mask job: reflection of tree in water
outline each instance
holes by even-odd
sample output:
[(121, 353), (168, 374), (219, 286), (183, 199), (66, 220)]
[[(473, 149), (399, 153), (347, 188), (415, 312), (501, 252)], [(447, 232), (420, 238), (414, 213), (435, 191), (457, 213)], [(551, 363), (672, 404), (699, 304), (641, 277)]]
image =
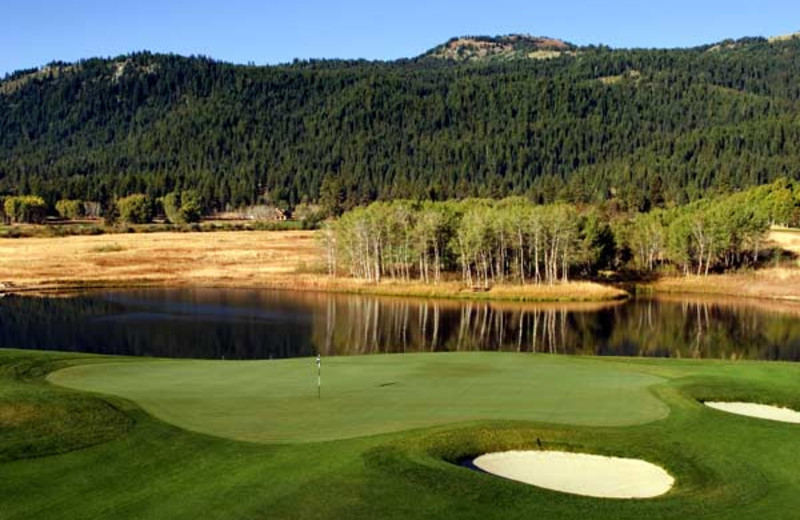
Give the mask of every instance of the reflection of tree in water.
[(359, 354), (377, 352), (395, 353), (433, 351), (501, 351), (571, 353), (575, 338), (582, 330), (576, 329), (574, 316), (565, 308), (502, 308), (489, 303), (477, 302), (458, 303), (429, 301), (387, 300), (349, 296), (345, 301), (328, 301), (324, 331), (324, 341), (316, 341), (324, 354)]
[(451, 302), (396, 300), (357, 297), (337, 297), (327, 301), (324, 341), (314, 340), (324, 354), (348, 355), (381, 352), (393, 353), (431, 351), (509, 351), (566, 354), (738, 359), (769, 359), (800, 360), (800, 322), (791, 314), (765, 311), (750, 305), (724, 305), (713, 302), (691, 301), (668, 302), (650, 299), (588, 310), (573, 309), (563, 306), (506, 306), (483, 302)]
[[(800, 322), (794, 312), (765, 310), (756, 304), (735, 304), (703, 300), (667, 302), (656, 300), (644, 300), (615, 309), (615, 324), (614, 331), (608, 342), (609, 353), (646, 356), (664, 356), (690, 358), (800, 360)], [(633, 345), (630, 351), (623, 352), (626, 345)]]
[(439, 351), (504, 351), (567, 354), (649, 356), (699, 358), (800, 360), (800, 308), (771, 309), (764, 305), (682, 299), (646, 299), (608, 305), (579, 306), (510, 304), (382, 298), (347, 295), (261, 291), (195, 290), (130, 291), (65, 298), (36, 298), (10, 297), (0, 300), (0, 347), (46, 349), (116, 354), (221, 359), (258, 359), (309, 356), (320, 350), (323, 355)]

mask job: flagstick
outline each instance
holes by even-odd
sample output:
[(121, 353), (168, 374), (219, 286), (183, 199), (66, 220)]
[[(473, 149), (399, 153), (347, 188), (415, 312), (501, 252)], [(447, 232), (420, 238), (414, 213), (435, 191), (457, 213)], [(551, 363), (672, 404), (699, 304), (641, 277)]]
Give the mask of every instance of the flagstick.
[(321, 358), (319, 354), (316, 359), (316, 362), (318, 370), (318, 399), (321, 399)]

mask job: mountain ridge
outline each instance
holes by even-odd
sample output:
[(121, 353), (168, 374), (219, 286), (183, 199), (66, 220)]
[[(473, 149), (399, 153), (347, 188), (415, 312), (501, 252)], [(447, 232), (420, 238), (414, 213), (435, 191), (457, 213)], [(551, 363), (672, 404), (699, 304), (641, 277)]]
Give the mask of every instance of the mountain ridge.
[[(107, 59), (91, 58), (75, 63), (54, 62), (45, 67), (15, 72), (0, 83), (0, 194), (35, 193), (52, 203), (62, 197), (102, 201), (140, 191), (157, 197), (176, 189), (197, 188), (208, 206), (216, 209), (253, 203), (265, 195), (292, 204), (320, 198), (326, 179), (352, 205), (377, 199), (523, 195), (542, 201), (618, 201), (625, 206), (642, 207), (655, 202), (673, 204), (696, 199), (709, 190), (729, 191), (783, 177), (800, 178), (800, 38), (747, 38), (686, 49), (613, 49), (601, 46), (578, 46), (552, 38), (511, 36), (476, 40), (498, 48), (485, 59), (460, 60), (427, 56), (388, 62), (356, 60), (311, 60), (272, 66), (234, 65), (206, 58), (142, 52)], [(508, 53), (559, 52), (555, 59), (505, 59)], [(458, 37), (442, 45), (456, 50), (466, 43)]]
[[(478, 61), (474, 58), (512, 57), (517, 58), (526, 57), (524, 50), (573, 55), (580, 50), (602, 48), (613, 52), (643, 50), (683, 50), (735, 48), (750, 44), (779, 44), (800, 38), (800, 31), (796, 32), (770, 36), (745, 36), (737, 38), (729, 38), (716, 42), (685, 47), (611, 47), (601, 43), (585, 45), (578, 45), (559, 38), (521, 33), (512, 33), (492, 36), (484, 35), (469, 35), (455, 36), (415, 56), (402, 57), (394, 59), (331, 58), (296, 58), (289, 62), (255, 65), (216, 59), (202, 54), (182, 54), (170, 52), (155, 52), (144, 49), (115, 56), (89, 56), (73, 62), (55, 60), (43, 65), (10, 71), (0, 78), (0, 84), (16, 79), (23, 75), (46, 76), (50, 71), (55, 73), (74, 68), (84, 61), (96, 60), (117, 61), (136, 55), (173, 56), (190, 59), (205, 59), (226, 65), (248, 67), (282, 67), (300, 63), (324, 63), (328, 62), (349, 63), (375, 63), (388, 64), (432, 58), (456, 61)], [(466, 56), (457, 56), (459, 49), (467, 49), (471, 47), (488, 47), (484, 56), (477, 56), (478, 52), (465, 50)], [(534, 54), (531, 58), (540, 59), (549, 57)]]

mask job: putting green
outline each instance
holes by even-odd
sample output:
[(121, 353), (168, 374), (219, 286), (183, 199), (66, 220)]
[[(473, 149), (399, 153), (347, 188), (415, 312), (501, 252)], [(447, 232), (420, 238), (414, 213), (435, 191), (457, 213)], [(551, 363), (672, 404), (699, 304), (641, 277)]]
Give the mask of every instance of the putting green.
[[(800, 364), (648, 359), (580, 358), (482, 353), (325, 359), (323, 400), (316, 401), (314, 364), (311, 359), (270, 362), (165, 361), (0, 349), (0, 515), (4, 520), (96, 518), (193, 520), (197, 518), (438, 519), (443, 517), (479, 519), (538, 518), (622, 520), (704, 518), (784, 520), (800, 508), (800, 442), (797, 426), (721, 413), (700, 404), (707, 401), (768, 402), (800, 410)], [(651, 500), (606, 500), (569, 495), (465, 469), (453, 463), (478, 454), (542, 449), (644, 460), (663, 468), (676, 480), (671, 492)], [(43, 381), (46, 373), (55, 381), (132, 398), (176, 425), (229, 437), (282, 440), (283, 444), (243, 442), (188, 431), (155, 419), (132, 402), (63, 388)], [(450, 423), (475, 418), (519, 418), (527, 420)], [(324, 444), (301, 441), (337, 437), (352, 437)], [(352, 436), (394, 430), (393, 435)], [(416, 425), (442, 426), (403, 431)], [(638, 421), (646, 424), (609, 428)]]
[(153, 415), (185, 429), (240, 440), (284, 443), (335, 440), (465, 421), (503, 419), (595, 426), (625, 426), (645, 423), (666, 417), (670, 411), (648, 388), (665, 380), (617, 365), (564, 357), (523, 354), (474, 353), (465, 355), (427, 354), (330, 358), (323, 360), (322, 398), (317, 400), (316, 371), (312, 358), (272, 361), (155, 361), (93, 364), (72, 367), (52, 373), (48, 380), (64, 387), (113, 395), (132, 400)]

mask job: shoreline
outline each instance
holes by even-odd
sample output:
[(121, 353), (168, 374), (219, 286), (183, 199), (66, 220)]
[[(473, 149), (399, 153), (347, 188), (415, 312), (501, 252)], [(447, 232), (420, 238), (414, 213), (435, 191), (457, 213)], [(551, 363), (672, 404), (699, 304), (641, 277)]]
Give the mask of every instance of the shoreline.
[(587, 281), (553, 285), (498, 285), (487, 291), (473, 291), (458, 281), (446, 281), (429, 285), (416, 282), (387, 281), (376, 284), (344, 277), (331, 278), (325, 273), (322, 250), (313, 231), (218, 231), (203, 233), (161, 232), (142, 234), (75, 236), (60, 238), (0, 239), (0, 290), (17, 293), (53, 293), (110, 288), (173, 287), (264, 288), (406, 297), (436, 298), (458, 300), (535, 302), (583, 302), (620, 300), (629, 297), (628, 291)]
[(590, 282), (570, 282), (565, 285), (506, 285), (496, 286), (487, 291), (473, 291), (457, 282), (443, 282), (429, 287), (411, 282), (395, 282), (367, 283), (347, 278), (321, 279), (298, 274), (272, 280), (264, 280), (254, 283), (244, 280), (215, 281), (211, 280), (119, 280), (74, 280), (28, 285), (9, 285), (0, 288), (0, 294), (53, 296), (95, 290), (112, 290), (161, 288), (168, 289), (191, 288), (226, 289), (256, 289), (372, 296), (467, 301), (521, 303), (598, 303), (623, 301), (630, 298), (631, 294), (621, 289)]
[(689, 294), (715, 296), (727, 296), (744, 299), (775, 301), (791, 303), (800, 303), (800, 269), (774, 268), (768, 268), (754, 271), (740, 273), (716, 274), (707, 276), (696, 276), (663, 278), (652, 282), (635, 284), (632, 291), (637, 294)]
[(524, 302), (535, 303), (623, 301), (636, 294), (691, 294), (800, 303), (800, 267), (776, 267), (747, 272), (716, 275), (664, 278), (648, 283), (611, 284), (582, 281), (545, 285), (498, 284), (488, 290), (473, 290), (457, 280), (442, 281), (437, 284), (388, 280), (376, 283), (344, 277), (330, 278), (324, 271), (321, 248), (313, 231), (218, 231), (203, 233), (160, 232), (143, 234), (76, 236), (56, 238), (0, 239), (0, 294), (54, 294), (103, 289), (204, 287), (209, 288), (276, 289), (314, 292), (471, 301)]
[[(0, 295), (61, 295), (84, 291), (162, 288), (255, 289), (389, 297), (488, 302), (529, 303), (587, 303), (620, 302), (639, 296), (653, 296), (686, 295), (716, 297), (730, 297), (744, 301), (800, 304), (800, 270), (792, 272), (788, 280), (776, 279), (768, 270), (744, 274), (713, 275), (709, 277), (665, 278), (653, 282), (632, 284), (623, 289), (618, 286), (587, 281), (571, 281), (566, 284), (544, 285), (501, 284), (486, 290), (474, 290), (452, 280), (430, 285), (400, 281), (367, 282), (351, 278), (301, 273), (286, 273), (257, 279), (228, 277), (224, 278), (199, 278), (189, 277), (122, 279), (81, 279), (77, 278), (41, 281), (34, 283), (17, 283), (12, 280), (0, 280)], [(755, 278), (765, 278), (763, 284), (751, 283), (749, 290), (743, 290), (740, 283)], [(772, 283), (785, 283), (782, 292), (772, 292)]]

